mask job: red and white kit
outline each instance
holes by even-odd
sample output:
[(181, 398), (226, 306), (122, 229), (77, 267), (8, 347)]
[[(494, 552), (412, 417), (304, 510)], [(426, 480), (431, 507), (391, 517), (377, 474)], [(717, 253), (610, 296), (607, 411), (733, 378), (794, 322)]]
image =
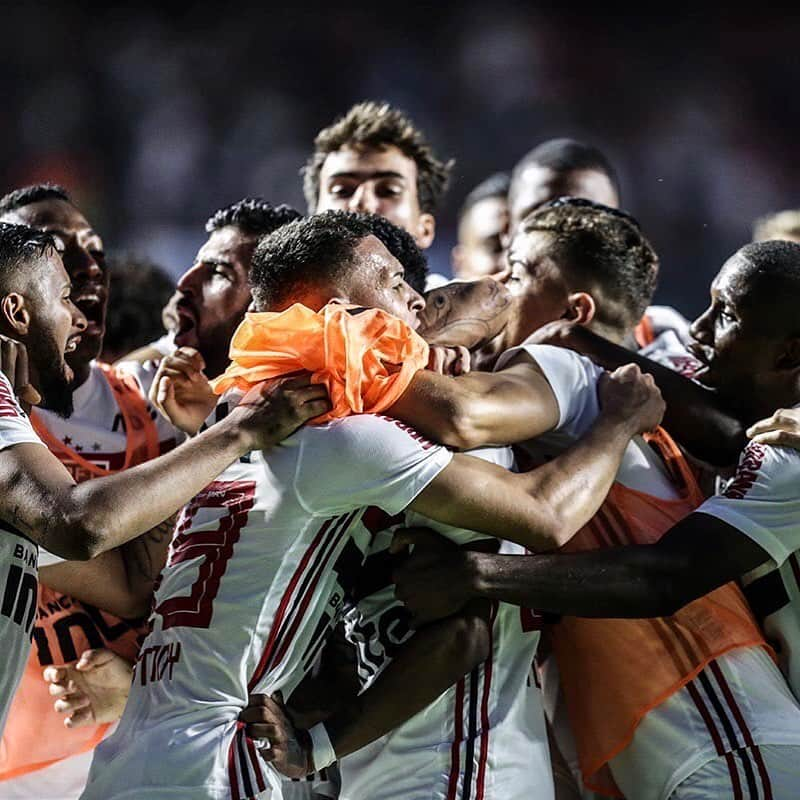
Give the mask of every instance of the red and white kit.
[(253, 452), (226, 470), (183, 510), (155, 598), (152, 629), (142, 647), (128, 704), (116, 732), (97, 748), (84, 798), (169, 798), (218, 800), (281, 797), (281, 777), (261, 760), (237, 719), (251, 692), (291, 694), (315, 660), (342, 608), (345, 587), (361, 566), (370, 534), (361, 521), (367, 507), (376, 506), (391, 515), (400, 513), (450, 461), (450, 453), (392, 419), (362, 414), (301, 430), (267, 453)]
[[(531, 666), (540, 636), (540, 620), (527, 610), (501, 602), (493, 607), (491, 622), (491, 649), (489, 657), (422, 711), (387, 735), (339, 761), (342, 779), (341, 800), (402, 800), (406, 798), (523, 800), (532, 797), (543, 800), (553, 797), (552, 775), (540, 691), (531, 681)], [(400, 520), (374, 519), (375, 535), (364, 568), (364, 581), (370, 593), (354, 598), (356, 603), (345, 619), (348, 636), (357, 646), (362, 685), (365, 690), (387, 665), (398, 647), (411, 636), (406, 609), (395, 600), (392, 585), (375, 584), (376, 576), (389, 573), (380, 566), (387, 558), (393, 529), (400, 525), (429, 527), (461, 545), (487, 537), (441, 524), (409, 511)], [(509, 469), (514, 466), (511, 448), (485, 448), (469, 453)], [(502, 553), (523, 555), (525, 549), (510, 543), (502, 543)]]

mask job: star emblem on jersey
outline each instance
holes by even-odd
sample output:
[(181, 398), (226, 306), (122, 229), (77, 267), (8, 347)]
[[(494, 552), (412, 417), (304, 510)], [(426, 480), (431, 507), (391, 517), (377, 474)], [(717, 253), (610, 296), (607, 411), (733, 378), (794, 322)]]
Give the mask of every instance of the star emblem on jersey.
[(70, 445), (72, 442), (72, 441), (71, 437), (67, 436), (66, 435), (63, 439), (63, 443), (66, 445)]
[(96, 452), (100, 450), (101, 449), (101, 445), (97, 442), (94, 442), (92, 445), (92, 449)]

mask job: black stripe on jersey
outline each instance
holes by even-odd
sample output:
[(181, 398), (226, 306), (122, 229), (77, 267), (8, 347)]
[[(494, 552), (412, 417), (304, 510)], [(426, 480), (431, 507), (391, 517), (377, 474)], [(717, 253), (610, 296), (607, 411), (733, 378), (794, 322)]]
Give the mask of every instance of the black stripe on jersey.
[(762, 625), (765, 618), (785, 607), (791, 602), (779, 570), (775, 569), (760, 577), (743, 587), (743, 592), (754, 614)]
[(720, 720), (724, 729), (732, 750), (737, 752), (741, 757), (751, 798), (755, 798), (759, 796), (757, 789), (752, 764), (746, 746), (746, 742), (739, 743), (730, 720), (721, 701), (715, 691), (705, 670), (699, 672), (698, 677)]
[(474, 751), (477, 734), (477, 715), (478, 697), (479, 667), (475, 667), (470, 674), (469, 696), (468, 737), (467, 735), (462, 796), (462, 800), (469, 800), (471, 793), (472, 774), (474, 766)]
[(248, 760), (244, 749), (242, 731), (242, 729), (235, 734), (237, 749), (239, 757), (239, 765), (246, 797), (250, 798), (255, 796), (249, 774), (248, 765)]

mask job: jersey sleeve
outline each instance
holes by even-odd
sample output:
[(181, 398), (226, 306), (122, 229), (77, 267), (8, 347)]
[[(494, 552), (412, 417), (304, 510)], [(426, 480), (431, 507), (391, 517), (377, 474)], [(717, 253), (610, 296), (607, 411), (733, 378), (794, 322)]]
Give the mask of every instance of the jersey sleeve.
[(592, 426), (600, 411), (597, 389), (598, 381), (604, 370), (587, 358), (567, 349), (548, 345), (524, 344), (505, 352), (498, 361), (495, 371), (502, 368), (520, 354), (525, 354), (541, 369), (555, 396), (559, 409), (559, 422), (557, 428), (559, 433), (571, 439), (578, 439)]
[(0, 372), (0, 451), (15, 445), (25, 443), (43, 444), (35, 432), (28, 417), (22, 409), (5, 375)]
[(357, 415), (337, 420), (322, 426), (308, 426), (302, 431), (295, 475), (294, 486), (298, 499), (307, 511), (317, 514), (335, 514), (366, 506), (376, 506), (391, 515), (398, 514), (450, 463), (452, 455), (447, 449), (428, 441), (413, 429), (394, 419), (373, 415)]
[(779, 448), (752, 442), (742, 452), (736, 473), (722, 493), (709, 499), (699, 507), (697, 511), (719, 518), (759, 544), (779, 566), (796, 550), (800, 548), (800, 452), (786, 448)]

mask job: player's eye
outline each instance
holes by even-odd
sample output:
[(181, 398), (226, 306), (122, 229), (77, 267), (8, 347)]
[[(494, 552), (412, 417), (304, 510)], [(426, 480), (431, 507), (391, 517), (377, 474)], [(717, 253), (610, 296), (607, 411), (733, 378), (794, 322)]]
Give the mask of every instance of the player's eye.
[(354, 191), (354, 187), (344, 184), (333, 184), (329, 189), (330, 194), (339, 198), (346, 198), (351, 196)]
[(376, 192), (377, 196), (382, 197), (397, 197), (401, 195), (403, 191), (403, 187), (398, 184), (393, 184), (381, 184), (377, 187)]

